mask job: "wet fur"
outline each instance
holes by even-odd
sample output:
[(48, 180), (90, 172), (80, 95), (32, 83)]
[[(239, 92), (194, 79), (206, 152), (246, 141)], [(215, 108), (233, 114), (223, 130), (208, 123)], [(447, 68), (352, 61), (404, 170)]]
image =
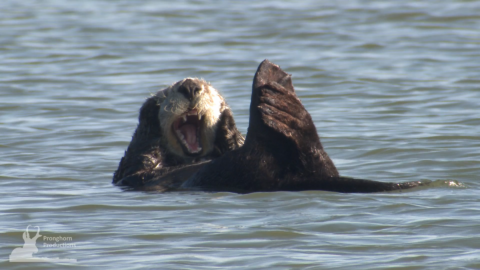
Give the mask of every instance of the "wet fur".
[(201, 83), (202, 89), (198, 97), (193, 101), (197, 110), (203, 115), (202, 140), (202, 151), (197, 157), (186, 156), (171, 129), (172, 122), (187, 110), (190, 103), (182, 94), (178, 92), (178, 88), (184, 80), (178, 82), (148, 98), (142, 106), (140, 110), (138, 126), (113, 178), (114, 184), (136, 188), (148, 187), (148, 189), (167, 190), (177, 187), (186, 179), (196, 172), (201, 167), (197, 164), (205, 164), (205, 160), (216, 158), (227, 152), (240, 147), (245, 140), (237, 129), (230, 109), (220, 94), (213, 87), (203, 80), (193, 79)]
[(262, 191), (286, 191), (319, 190), (342, 192), (374, 192), (398, 190), (420, 186), (420, 182), (392, 183), (350, 178), (340, 176), (333, 162), (323, 148), (311, 117), (295, 94), (290, 75), (286, 73), (277, 66), (266, 60), (259, 66), (254, 79), (250, 111), (250, 120), (247, 136), (244, 145), (238, 149), (226, 153), (222, 156), (201, 168), (196, 174), (183, 184), (182, 188), (190, 190), (227, 191), (244, 193)]

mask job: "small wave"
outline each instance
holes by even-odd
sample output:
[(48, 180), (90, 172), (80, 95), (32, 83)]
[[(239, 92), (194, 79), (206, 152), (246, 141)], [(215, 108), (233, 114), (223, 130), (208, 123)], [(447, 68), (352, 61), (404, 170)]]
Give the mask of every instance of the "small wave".
[(430, 181), (432, 182), (428, 184), (428, 186), (433, 187), (439, 188), (443, 187), (450, 188), (466, 188), (468, 187), (464, 184), (456, 180), (452, 180), (450, 179), (448, 180), (440, 180)]

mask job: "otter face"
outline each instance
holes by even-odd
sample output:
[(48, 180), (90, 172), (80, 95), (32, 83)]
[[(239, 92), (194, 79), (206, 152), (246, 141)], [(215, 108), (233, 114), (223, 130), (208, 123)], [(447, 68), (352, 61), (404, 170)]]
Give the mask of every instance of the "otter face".
[(204, 80), (191, 78), (188, 78), (175, 83), (171, 86), (157, 94), (159, 98), (159, 119), (161, 128), (163, 133), (162, 136), (163, 143), (169, 151), (181, 157), (199, 157), (207, 155), (213, 150), (215, 138), (216, 126), (221, 114), (225, 108), (224, 100), (216, 90)]

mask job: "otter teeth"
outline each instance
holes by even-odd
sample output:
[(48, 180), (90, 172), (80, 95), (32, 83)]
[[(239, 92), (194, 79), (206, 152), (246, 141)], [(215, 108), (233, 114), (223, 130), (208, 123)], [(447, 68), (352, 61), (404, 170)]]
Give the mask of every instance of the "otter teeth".
[(187, 146), (187, 148), (189, 148), (190, 152), (194, 154), (197, 153), (201, 152), (203, 148), (200, 146), (195, 150), (193, 150), (189, 147), (188, 146), (190, 144), (188, 144), (186, 139), (184, 135), (179, 131), (177, 129), (176, 133), (178, 137), (185, 146)]
[(187, 116), (197, 116), (198, 120), (200, 120), (204, 117), (195, 110), (192, 111), (186, 112), (186, 113), (182, 115), (182, 121), (183, 119), (182, 123), (185, 123), (187, 120)]
[(196, 151), (192, 151), (192, 153), (198, 153), (202, 151), (202, 147), (198, 147)]

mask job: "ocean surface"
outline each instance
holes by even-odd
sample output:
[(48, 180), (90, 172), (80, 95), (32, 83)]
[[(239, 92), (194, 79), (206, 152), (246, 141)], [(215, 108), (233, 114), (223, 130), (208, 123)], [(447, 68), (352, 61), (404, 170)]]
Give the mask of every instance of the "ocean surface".
[[(480, 1), (258, 1), (176, 1), (92, 0), (72, 1), (50, 0), (1, 0), (0, 5), (0, 269), (429, 269), (480, 269)], [(313, 118), (323, 144), (342, 175), (381, 181), (433, 181), (430, 187), (403, 192), (368, 194), (345, 194), (319, 191), (255, 193), (248, 194), (192, 192), (127, 192), (111, 184), (112, 177), (136, 127), (139, 107), (151, 94), (185, 77), (203, 77), (223, 94), (232, 109), (240, 131), (246, 135), (252, 81), (256, 68), (263, 59), (268, 59), (292, 74), (297, 94)], [(28, 225), (31, 239), (39, 232), (33, 257), (45, 262), (9, 262), (13, 249), (24, 247), (23, 235)]]

